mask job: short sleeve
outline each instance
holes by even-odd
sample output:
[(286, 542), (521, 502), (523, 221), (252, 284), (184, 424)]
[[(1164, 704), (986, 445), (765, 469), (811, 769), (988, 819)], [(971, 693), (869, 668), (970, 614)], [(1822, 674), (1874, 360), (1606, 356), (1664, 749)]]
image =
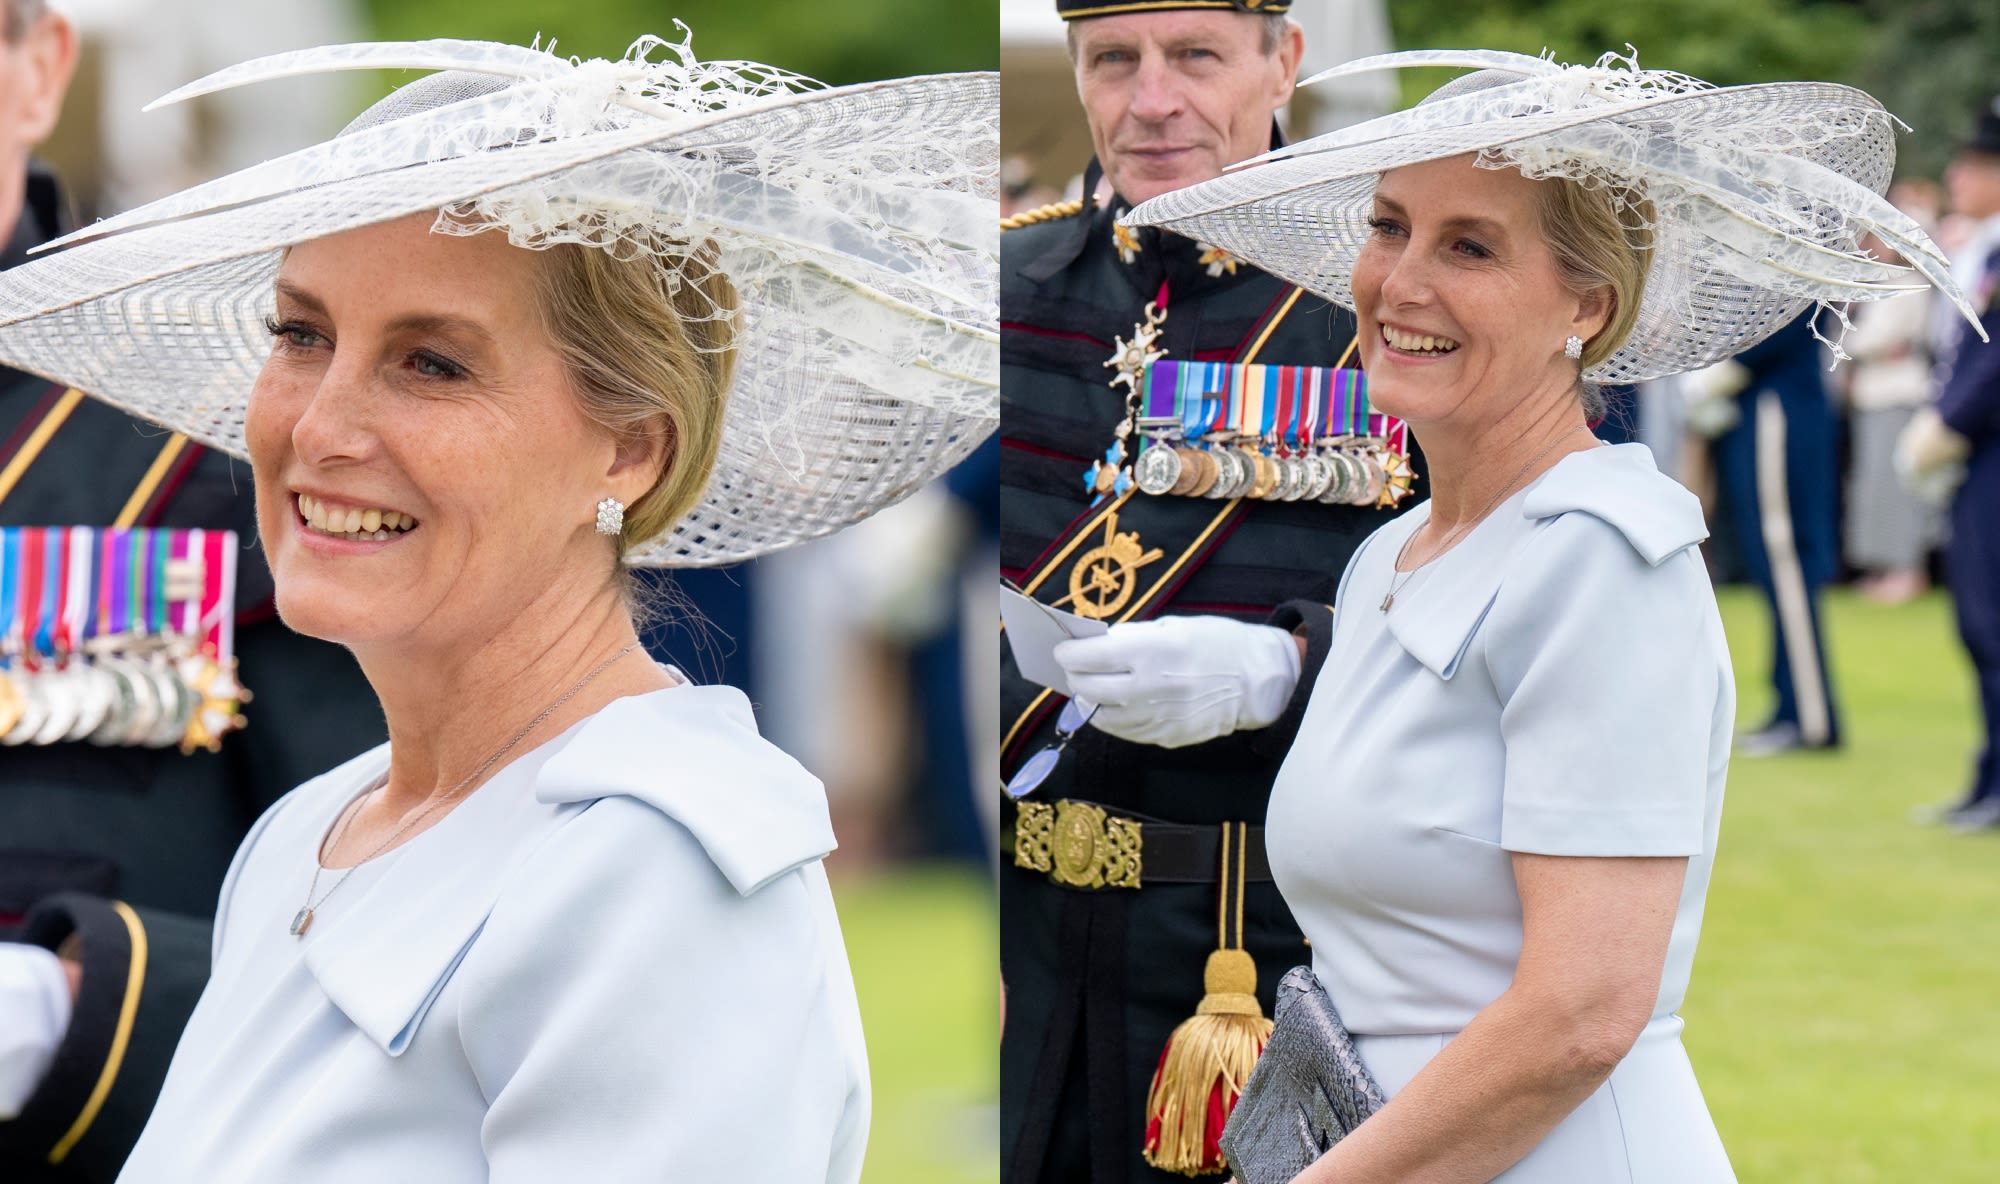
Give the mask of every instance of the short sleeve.
[(1652, 567), (1609, 523), (1575, 511), (1553, 520), (1522, 547), (1482, 626), (1488, 666), (1500, 699), (1504, 766), (1500, 844), (1510, 851), (1565, 856), (1693, 856), (1702, 852), (1711, 765), (1728, 755), (1712, 752), (1714, 721), (1727, 671), (1711, 588), (1696, 551), (1684, 548)]

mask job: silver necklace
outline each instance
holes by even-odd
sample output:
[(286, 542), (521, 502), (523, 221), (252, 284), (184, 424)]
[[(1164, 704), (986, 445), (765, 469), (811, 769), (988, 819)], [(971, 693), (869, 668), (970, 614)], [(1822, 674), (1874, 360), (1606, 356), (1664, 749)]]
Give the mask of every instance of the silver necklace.
[[(1587, 425), (1578, 424), (1553, 439), (1528, 461), (1489, 501), (1476, 516), (1461, 521), (1425, 562), (1432, 562), (1445, 553), (1467, 529), (1484, 519), (1534, 465), (1546, 456), (1554, 447), (1579, 431), (1587, 430)], [(1386, 614), (1391, 608), (1396, 594), (1423, 565), (1414, 566), (1407, 571), (1399, 571), (1418, 532), (1413, 530), (1399, 549), (1392, 570), (1392, 583), (1378, 610)]]
[[(405, 819), (397, 829), (359, 860), (345, 869), (316, 903), (313, 898), (323, 867), (317, 855), (305, 903), (292, 920), (289, 931), (293, 936), (302, 938), (313, 922), (317, 908), (323, 905), (358, 867), (380, 855), (415, 825), (463, 793), (522, 740), (612, 664), (639, 648), (637, 642), (601, 662), (485, 760), (470, 774), (444, 793), (433, 797), (422, 809)], [(382, 781), (350, 802), (337, 821), (336, 829), (326, 848), (330, 850), (337, 848), (361, 802), (386, 783), (386, 773)]]

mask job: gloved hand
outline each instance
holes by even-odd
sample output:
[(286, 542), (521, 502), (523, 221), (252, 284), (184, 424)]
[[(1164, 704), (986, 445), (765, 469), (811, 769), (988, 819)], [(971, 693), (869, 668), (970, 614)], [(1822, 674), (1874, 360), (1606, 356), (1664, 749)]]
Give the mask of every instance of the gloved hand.
[(38, 946), (0, 942), (0, 1121), (13, 1120), (38, 1088), (68, 1026), (72, 1007), (72, 989), (61, 962), (54, 954)]
[(1895, 467), (1905, 487), (1929, 505), (1947, 504), (1964, 478), (1964, 464), (1970, 452), (1969, 440), (1945, 424), (1934, 406), (1925, 406), (1915, 413), (1898, 438), (1895, 453)]
[(1737, 362), (1726, 360), (1681, 376), (1681, 389), (1686, 400), (1686, 424), (1690, 430), (1708, 439), (1718, 438), (1734, 428), (1741, 417), (1734, 397), (1747, 386), (1752, 376), (1751, 370)]
[(1214, 616), (1172, 616), (1150, 621), (1113, 625), (1103, 636), (1058, 642), (1053, 655), (1066, 672), (1074, 697), (1098, 705), (1089, 722), (1099, 730), (1125, 740), (1173, 748), (1202, 743), (1238, 730), (1264, 728), (1282, 716), (1302, 673), (1298, 640), (1285, 630)]

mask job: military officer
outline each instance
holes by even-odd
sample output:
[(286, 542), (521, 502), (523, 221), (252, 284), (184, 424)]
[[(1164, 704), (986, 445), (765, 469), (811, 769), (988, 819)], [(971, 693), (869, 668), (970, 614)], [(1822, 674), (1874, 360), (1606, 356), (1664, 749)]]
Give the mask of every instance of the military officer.
[[(1993, 525), (2000, 510), (2000, 346), (1983, 341), (1970, 325), (1961, 325), (1938, 363), (1936, 412), (1915, 418), (1902, 443), (1915, 469), (1928, 470), (1962, 464), (1964, 475), (1951, 504), (1947, 568), (1961, 635), (1977, 675), (1985, 732), (1984, 744), (1966, 795), (1940, 814), (1956, 828), (1974, 830), (2000, 828), (2000, 534)], [(1978, 222), (1954, 267), (1955, 276), (1978, 312), (1987, 338), (2000, 337), (2000, 96), (1994, 96), (1978, 113), (1974, 137), (1962, 145), (1945, 175), (1953, 209)]]
[[(184, 1022), (205, 981), (210, 957), (209, 920), (221, 881), (240, 838), (266, 806), (301, 782), (382, 741), (384, 724), (369, 688), (345, 650), (291, 633), (274, 617), (270, 579), (256, 548), (249, 472), (226, 457), (31, 375), (0, 369), (0, 526), (120, 526), (234, 530), (238, 537), (235, 648), (240, 681), (254, 691), (246, 730), (226, 736), (215, 752), (54, 741), (0, 746), (0, 1179), (15, 1182), (113, 1180), (147, 1115)], [(52, 128), (76, 54), (71, 26), (39, 0), (0, 0), (0, 234), (6, 267), (22, 263), (29, 249), (67, 229), (65, 202), (53, 175), (28, 161), (28, 150)]]
[[(1178, 1026), (1202, 1010), (1203, 1038), (1241, 1043), (1270, 1012), (1277, 979), (1309, 954), (1270, 878), (1261, 836), (1267, 796), (1330, 640), (1331, 598), (1351, 550), (1390, 514), (1413, 480), (1396, 449), (1363, 450), (1331, 484), (1301, 441), (1355, 430), (1356, 399), (1311, 400), (1352, 359), (1352, 316), (1202, 243), (1116, 223), (1136, 202), (1206, 179), (1279, 143), (1272, 113), (1289, 99), (1303, 41), (1285, 0), (1058, 0), (1095, 149), (1082, 199), (1018, 214), (1002, 223), (1002, 576), (1044, 603), (1113, 625), (1106, 637), (1057, 646), (1077, 702), (1028, 681), (1002, 647), (1002, 774), (1019, 800), (1003, 816), (1001, 969), (1008, 1000), (1002, 1045), (1002, 1179), (1008, 1183), (1165, 1181), (1220, 1170), (1205, 1101), (1232, 1097)], [(1152, 406), (1163, 366), (1211, 362), (1210, 378), (1264, 364), (1265, 400), (1176, 400)]]
[(1734, 425), (1715, 440), (1715, 458), (1738, 544), (1750, 576), (1765, 595), (1772, 619), (1774, 708), (1768, 722), (1736, 739), (1736, 754), (1753, 758), (1797, 750), (1823, 750), (1839, 747), (1841, 730), (1820, 615), (1821, 592), (1839, 575), (1837, 420), (1825, 387), (1823, 354), (1810, 309), (1762, 343), (1702, 374), (1734, 398)]

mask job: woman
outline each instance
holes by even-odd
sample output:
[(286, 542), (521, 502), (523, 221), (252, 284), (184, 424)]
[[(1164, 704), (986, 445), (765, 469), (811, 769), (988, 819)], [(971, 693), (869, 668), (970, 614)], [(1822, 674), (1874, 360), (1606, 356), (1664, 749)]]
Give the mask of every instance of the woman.
[(325, 67), (464, 65), (403, 87), (330, 142), (101, 224), (0, 284), (0, 354), (251, 458), (262, 534), (287, 623), (352, 648), (381, 699), (391, 742), (302, 786), (264, 816), (241, 847), (218, 904), (213, 975), (123, 1179), (136, 1181), (698, 1179), (857, 1180), (870, 1110), (864, 1050), (850, 973), (820, 860), (835, 846), (819, 782), (758, 737), (747, 700), (730, 688), (698, 687), (639, 651), (627, 563), (727, 563), (839, 528), (897, 499), (969, 450), (993, 425), (994, 84), (974, 75), (825, 90), (764, 66), (696, 63), (683, 45), (657, 63), (650, 38), (623, 62), (574, 63), (515, 47), (465, 43), (340, 47), (249, 63), (180, 93)]
[(1696, 499), (1656, 471), (1642, 446), (1601, 447), (1589, 432), (1596, 383), (1652, 378), (1734, 354), (1789, 321), (1809, 299), (1878, 297), (1911, 278), (1854, 254), (1860, 230), (1874, 228), (1943, 287), (1936, 250), (1879, 198), (1892, 156), (1888, 116), (1864, 94), (1818, 83), (1714, 90), (1683, 76), (1476, 52), (1370, 58), (1331, 73), (1416, 64), (1482, 66), (1411, 110), (1273, 154), (1286, 158), (1143, 204), (1131, 217), (1213, 243), (1355, 309), (1373, 402), (1410, 423), (1430, 464), (1431, 499), (1373, 534), (1342, 577), (1331, 653), (1270, 803), (1272, 872), (1310, 942), (1314, 967), (1389, 1102), (1296, 1177), (1308, 1181), (1702, 1182), (1734, 1179), (1678, 1036), (1717, 836), (1735, 701), (1726, 643), (1697, 546), (1706, 534)]

